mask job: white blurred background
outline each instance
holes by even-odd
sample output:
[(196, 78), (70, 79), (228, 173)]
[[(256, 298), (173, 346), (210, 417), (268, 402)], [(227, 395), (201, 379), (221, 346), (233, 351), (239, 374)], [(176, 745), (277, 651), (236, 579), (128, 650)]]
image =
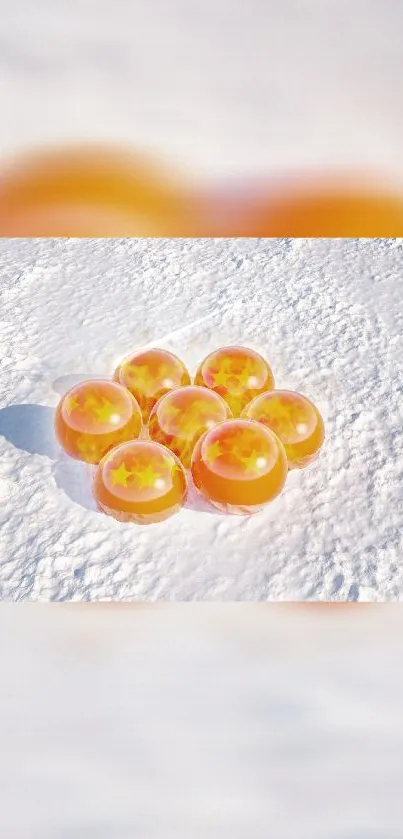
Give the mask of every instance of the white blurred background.
[(343, 167), (376, 173), (385, 181), (403, 183), (403, 47), (403, 5), (396, 0), (255, 0), (246, 4), (243, 0), (117, 0), (113, 4), (100, 0), (40, 0), (9, 3), (1, 2), (2, 30), (0, 42), (0, 156), (57, 143), (98, 140), (148, 152), (188, 173), (189, 177), (205, 184)]
[(263, 839), (400, 839), (402, 832), (403, 729), (402, 610), (392, 606), (274, 606), (241, 604), (130, 606), (14, 606), (2, 604), (0, 611), (1, 652), (0, 836), (10, 839), (210, 839)]

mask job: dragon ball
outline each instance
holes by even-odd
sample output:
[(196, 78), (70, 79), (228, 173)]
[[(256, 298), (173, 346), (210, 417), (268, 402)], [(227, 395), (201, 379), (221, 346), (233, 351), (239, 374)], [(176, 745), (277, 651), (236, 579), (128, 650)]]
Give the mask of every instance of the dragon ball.
[(55, 421), (55, 431), (58, 441), (66, 453), (73, 458), (92, 464), (98, 464), (104, 455), (112, 448), (121, 443), (138, 437), (142, 429), (141, 411), (134, 397), (122, 385), (105, 380), (94, 380), (78, 384), (66, 393), (57, 406)]
[(187, 484), (185, 472), (177, 457), (170, 451), (161, 445), (152, 441), (138, 440), (120, 445), (107, 454), (99, 464), (94, 478), (93, 491), (99, 508), (104, 512), (123, 522), (135, 522), (140, 524), (155, 523), (166, 519), (178, 511), (184, 504), (187, 493)]
[(242, 413), (244, 417), (261, 423), (272, 430), (280, 439), (284, 446), (290, 468), (303, 468), (315, 460), (324, 441), (324, 424), (321, 416), (315, 405), (306, 397), (296, 392), (275, 390), (255, 397)]
[(129, 390), (137, 401), (141, 409), (144, 422), (148, 421), (151, 410), (160, 398), (169, 391), (183, 386), (190, 385), (190, 376), (183, 362), (173, 354), (165, 350), (155, 348), (150, 350), (142, 351), (125, 358), (115, 372), (114, 379)]
[(149, 421), (149, 434), (152, 439), (166, 446), (177, 455), (185, 468), (190, 468), (191, 456), (196, 443), (203, 433), (228, 419), (232, 416), (228, 405), (218, 394), (205, 388), (196, 386), (187, 386), (170, 392), (161, 398), (152, 410)]
[(280, 493), (284, 486), (288, 471), (287, 460), (283, 445), (277, 436), (270, 429), (252, 420), (236, 419), (227, 421), (206, 432), (196, 444), (191, 461), (191, 470), (195, 486), (211, 503), (224, 512), (240, 514), (250, 514), (256, 512)]
[(208, 355), (198, 368), (195, 378), (195, 384), (212, 390), (224, 398), (231, 410), (234, 417), (239, 417), (246, 406), (255, 396), (274, 387), (274, 378), (269, 365), (264, 358), (253, 350), (237, 346), (222, 347)]

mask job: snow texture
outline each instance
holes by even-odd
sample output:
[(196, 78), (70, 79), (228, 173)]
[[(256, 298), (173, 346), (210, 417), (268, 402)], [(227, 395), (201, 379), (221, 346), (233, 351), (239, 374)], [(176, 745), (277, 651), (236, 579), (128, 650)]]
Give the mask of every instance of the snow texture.
[[(21, 600), (197, 600), (399, 600), (403, 598), (403, 388), (401, 363), (403, 344), (403, 244), (401, 240), (290, 240), (39, 239), (0, 241), (0, 592), (2, 599)], [(92, 496), (90, 468), (65, 456), (54, 440), (53, 417), (59, 398), (71, 385), (92, 375), (110, 376), (123, 355), (141, 346), (162, 346), (181, 356), (193, 374), (200, 360), (213, 348), (232, 342), (250, 346), (269, 358), (278, 386), (302, 391), (317, 404), (325, 420), (327, 440), (319, 461), (306, 470), (291, 472), (282, 495), (259, 514), (247, 518), (221, 515), (191, 492), (186, 508), (166, 522), (145, 527), (120, 523), (97, 512)]]

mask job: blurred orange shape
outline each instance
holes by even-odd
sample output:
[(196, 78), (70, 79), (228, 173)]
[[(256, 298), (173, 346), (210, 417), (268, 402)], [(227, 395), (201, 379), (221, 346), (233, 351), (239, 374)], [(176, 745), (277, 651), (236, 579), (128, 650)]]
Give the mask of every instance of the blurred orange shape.
[(326, 185), (285, 187), (282, 193), (278, 191), (266, 199), (257, 199), (254, 207), (250, 203), (244, 214), (234, 225), (230, 234), (229, 229), (222, 235), (233, 235), (267, 237), (399, 237), (403, 235), (403, 198), (401, 194), (358, 185), (341, 184), (337, 185)]
[(238, 417), (249, 402), (258, 394), (274, 387), (274, 378), (269, 365), (263, 357), (251, 349), (235, 346), (221, 348), (209, 354), (200, 365), (195, 376), (195, 384), (212, 390), (224, 398), (231, 410), (234, 417)]
[(205, 388), (194, 386), (188, 386), (167, 393), (154, 407), (151, 413), (149, 423), (149, 434), (152, 439), (166, 446), (177, 455), (185, 468), (190, 468), (191, 456), (196, 443), (204, 432), (214, 427), (219, 423), (229, 419), (232, 415), (227, 403), (217, 394)]
[(187, 493), (187, 484), (185, 472), (177, 457), (166, 448), (152, 441), (135, 441), (122, 444), (107, 454), (99, 464), (94, 478), (93, 491), (99, 508), (104, 512), (123, 522), (133, 522), (141, 524), (155, 523), (164, 520), (180, 510), (185, 501)]
[(226, 196), (208, 188), (190, 187), (177, 172), (171, 172), (146, 158), (123, 149), (84, 145), (32, 152), (15, 160), (4, 162), (0, 180), (0, 236), (80, 236), (84, 237), (127, 236), (206, 237), (215, 236), (304, 237), (399, 237), (403, 235), (403, 198), (401, 191), (378, 185), (371, 175), (364, 177), (344, 172), (335, 180), (334, 176), (313, 177), (302, 182), (299, 176), (274, 189), (259, 185), (259, 196), (252, 185), (245, 184), (241, 192), (230, 185)]
[(131, 394), (119, 384), (105, 380), (93, 380), (76, 385), (63, 396), (56, 410), (55, 423), (55, 431), (57, 439), (66, 453), (73, 458), (96, 465), (111, 448), (121, 443), (138, 437), (142, 429), (142, 419), (139, 406)]
[(289, 468), (303, 468), (315, 460), (323, 444), (325, 435), (323, 419), (314, 404), (306, 397), (296, 392), (281, 390), (276, 390), (256, 396), (244, 410), (242, 416), (262, 423), (273, 431), (283, 443), (287, 457)]
[(222, 511), (239, 514), (250, 514), (256, 512), (280, 493), (285, 483), (288, 470), (286, 455), (281, 441), (271, 430), (260, 424), (249, 420), (237, 419), (227, 421), (206, 432), (197, 443), (192, 456), (191, 469), (195, 486), (207, 499)]
[(146, 160), (117, 149), (103, 149), (96, 146), (41, 151), (3, 167), (0, 182), (0, 235), (25, 237), (44, 236), (105, 237), (110, 236), (194, 236), (194, 226), (199, 224), (197, 202), (176, 176), (170, 177)]
[(171, 390), (190, 384), (190, 376), (183, 362), (173, 354), (165, 350), (155, 348), (130, 355), (121, 362), (114, 374), (115, 380), (128, 389), (135, 398), (140, 406), (144, 422), (148, 421), (151, 410), (157, 402), (163, 395)]

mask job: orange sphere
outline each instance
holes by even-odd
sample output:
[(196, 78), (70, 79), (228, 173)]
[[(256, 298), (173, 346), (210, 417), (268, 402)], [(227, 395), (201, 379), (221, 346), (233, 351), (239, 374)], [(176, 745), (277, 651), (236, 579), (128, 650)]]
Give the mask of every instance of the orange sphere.
[(73, 458), (96, 465), (110, 449), (121, 443), (138, 437), (142, 428), (142, 419), (140, 409), (136, 401), (128, 391), (117, 383), (104, 380), (95, 380), (81, 383), (70, 389), (61, 400), (56, 410), (55, 425), (56, 436), (64, 451)]
[(315, 460), (323, 443), (325, 434), (323, 420), (314, 404), (307, 397), (292, 391), (275, 390), (255, 397), (242, 413), (244, 417), (262, 423), (273, 431), (280, 439), (284, 446), (290, 468), (303, 468)]
[(197, 489), (218, 508), (226, 512), (242, 514), (249, 514), (257, 511), (279, 494), (284, 486), (288, 470), (286, 457), (283, 445), (274, 433), (258, 423), (249, 420), (238, 419), (227, 421), (206, 432), (199, 440), (194, 450), (191, 463), (192, 476)]
[(191, 457), (195, 444), (204, 432), (214, 427), (219, 423), (229, 419), (232, 415), (227, 403), (217, 394), (205, 388), (194, 386), (188, 386), (167, 393), (154, 407), (151, 413), (149, 421), (149, 434), (152, 439), (166, 446), (178, 456), (185, 468), (190, 468)]
[(207, 356), (198, 368), (195, 378), (195, 384), (213, 390), (225, 399), (235, 417), (240, 416), (243, 409), (256, 395), (274, 387), (274, 380), (272, 372), (268, 364), (263, 357), (251, 349), (235, 346), (231, 346), (218, 349)]
[(0, 236), (72, 236), (76, 237), (135, 236), (194, 236), (200, 228), (200, 202), (187, 187), (152, 163), (120, 148), (102, 148), (96, 145), (45, 149), (25, 156), (3, 168), (0, 184)]
[(98, 506), (106, 513), (123, 522), (131, 521), (141, 524), (159, 522), (169, 517), (179, 510), (185, 501), (187, 493), (187, 484), (185, 472), (178, 459), (174, 454), (158, 443), (142, 440), (122, 444), (107, 454), (99, 465), (94, 478), (93, 490)]
[(183, 362), (173, 354), (165, 350), (157, 349), (152, 349), (139, 352), (124, 359), (115, 372), (114, 376), (115, 380), (128, 389), (135, 398), (140, 406), (144, 421), (147, 422), (152, 408), (163, 395), (171, 390), (190, 384), (190, 376)]

